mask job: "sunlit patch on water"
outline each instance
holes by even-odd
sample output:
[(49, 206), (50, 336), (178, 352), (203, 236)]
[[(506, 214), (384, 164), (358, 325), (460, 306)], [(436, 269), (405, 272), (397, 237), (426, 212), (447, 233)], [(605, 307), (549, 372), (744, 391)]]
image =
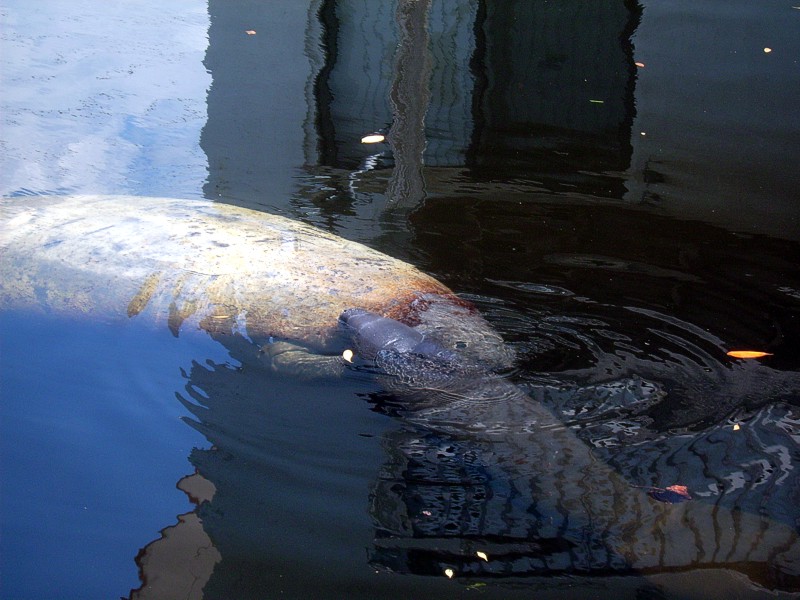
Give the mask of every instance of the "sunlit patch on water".
[(489, 279), (488, 282), (497, 285), (502, 286), (521, 291), (534, 294), (565, 296), (573, 296), (574, 293), (567, 289), (562, 287), (537, 283), (517, 281), (509, 281), (493, 280)]
[(697, 277), (677, 270), (667, 269), (639, 261), (623, 260), (615, 257), (595, 255), (582, 255), (572, 254), (566, 255), (554, 254), (543, 257), (545, 261), (554, 264), (561, 265), (565, 267), (575, 267), (597, 269), (623, 272), (631, 274), (638, 274), (649, 277), (671, 278), (680, 281), (700, 281)]
[(777, 292), (778, 291), (782, 293), (795, 300), (800, 300), (800, 290), (787, 286), (782, 286), (777, 288)]

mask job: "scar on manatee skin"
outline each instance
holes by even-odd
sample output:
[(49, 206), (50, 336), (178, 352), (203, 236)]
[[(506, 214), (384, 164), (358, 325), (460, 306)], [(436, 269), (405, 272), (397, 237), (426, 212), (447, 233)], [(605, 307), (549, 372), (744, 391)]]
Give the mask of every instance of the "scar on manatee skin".
[(423, 291), (414, 292), (400, 301), (395, 303), (386, 310), (383, 315), (413, 327), (421, 323), (420, 313), (424, 312), (430, 308), (434, 302), (443, 302), (460, 307), (470, 314), (476, 313), (477, 309), (472, 303), (459, 297), (449, 290), (443, 291), (434, 289), (428, 290), (418, 285)]
[(162, 272), (156, 272), (149, 275), (136, 295), (130, 302), (127, 309), (127, 314), (130, 319), (142, 312), (152, 297), (162, 276)]

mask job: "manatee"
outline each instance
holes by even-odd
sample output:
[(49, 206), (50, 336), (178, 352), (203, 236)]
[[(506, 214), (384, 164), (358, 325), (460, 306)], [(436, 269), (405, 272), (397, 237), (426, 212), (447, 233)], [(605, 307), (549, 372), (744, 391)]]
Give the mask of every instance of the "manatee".
[(0, 200), (0, 309), (36, 310), (78, 318), (133, 318), (168, 327), (176, 335), (188, 322), (216, 337), (240, 333), (259, 345), (271, 339), (289, 340), (316, 352), (336, 351), (339, 315), (348, 308), (359, 307), (403, 323), (496, 369), (510, 366), (514, 355), (471, 303), (459, 298), (445, 285), (408, 264), (359, 244), (283, 217), (211, 201), (125, 196), (85, 196), (21, 197)]
[[(133, 319), (179, 333), (195, 326), (222, 340), (239, 335), (265, 348), (264, 359), (272, 368), (340, 374), (362, 366), (375, 371), (401, 404), (401, 414), (414, 429), (400, 429), (397, 446), (390, 449), (409, 481), (393, 478), (385, 500), (374, 512), (398, 542), (382, 541), (390, 555), (437, 553), (442, 535), (461, 535), (459, 520), (436, 520), (443, 491), (424, 474), (452, 454), (469, 473), (502, 473), (498, 480), (511, 487), (506, 501), (501, 488), (483, 495), (464, 523), (479, 522), (476, 532), (464, 531), (465, 539), (489, 539), (502, 525), (522, 542), (531, 539), (553, 542), (546, 558), (533, 551), (532, 558), (554, 572), (646, 571), (736, 564), (775, 565), (787, 580), (796, 581), (799, 537), (795, 527), (760, 514), (698, 500), (672, 505), (661, 504), (598, 458), (569, 425), (498, 372), (512, 365), (513, 354), (473, 305), (459, 298), (445, 285), (405, 263), (358, 244), (286, 218), (207, 201), (121, 196), (18, 197), (0, 201), (0, 310), (31, 310), (80, 319)], [(415, 518), (398, 520), (386, 508), (402, 503), (401, 490), (412, 496)], [(461, 478), (449, 487), (468, 498), (473, 484)], [(351, 345), (357, 362), (351, 368), (338, 352)], [(423, 445), (428, 436), (447, 444), (440, 452)], [(469, 544), (444, 551), (448, 560), (470, 550)], [(498, 546), (498, 568), (508, 568), (503, 554)], [(427, 529), (409, 529), (411, 523), (427, 523)], [(515, 549), (507, 556), (523, 556)]]
[[(487, 434), (529, 432), (535, 427), (564, 428), (560, 420), (551, 412), (533, 400), (518, 387), (460, 350), (447, 348), (434, 339), (400, 322), (359, 308), (345, 310), (340, 317), (340, 321), (350, 340), (358, 358), (375, 367), (376, 372), (380, 374), (386, 388), (403, 399), (407, 418), (441, 430)], [(557, 441), (550, 436), (549, 442)]]
[[(375, 367), (389, 389), (403, 400), (403, 417), (420, 428), (393, 434), (388, 450), (394, 466), (382, 470), (385, 481), (372, 495), (383, 500), (372, 505), (372, 515), (384, 530), (371, 559), (373, 564), (407, 573), (412, 565), (424, 572), (440, 572), (442, 564), (460, 564), (467, 575), (556, 573), (612, 574), (731, 566), (770, 584), (797, 588), (800, 538), (792, 525), (718, 501), (687, 500), (690, 496), (659, 490), (633, 485), (606, 463), (597, 458), (571, 427), (504, 377), (488, 370), (484, 365), (399, 322), (362, 309), (348, 309), (339, 318), (361, 360)], [(472, 543), (448, 543), (455, 537), (493, 548), (476, 560)], [(724, 453), (716, 457), (724, 464), (738, 460), (735, 452)]]

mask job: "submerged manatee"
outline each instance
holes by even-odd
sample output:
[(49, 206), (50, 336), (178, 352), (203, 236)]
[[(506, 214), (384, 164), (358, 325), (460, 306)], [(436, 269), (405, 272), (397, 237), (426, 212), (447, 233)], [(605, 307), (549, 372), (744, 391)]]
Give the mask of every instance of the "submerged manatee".
[(316, 351), (335, 350), (338, 317), (347, 308), (360, 307), (404, 323), (450, 347), (456, 347), (494, 367), (508, 366), (512, 356), (500, 337), (471, 304), (458, 298), (449, 288), (410, 265), (359, 244), (287, 218), (208, 201), (122, 196), (68, 196), (4, 198), (0, 204), (0, 309), (34, 309), (81, 318), (129, 317), (167, 325), (176, 336), (187, 321), (216, 336), (239, 332), (260, 344), (271, 338), (291, 340)]
[[(646, 486), (634, 485), (593, 454), (577, 435), (543, 404), (535, 401), (507, 379), (486, 369), (483, 365), (398, 322), (361, 309), (349, 309), (340, 316), (357, 355), (381, 372), (386, 387), (402, 399), (402, 416), (420, 428), (396, 433), (389, 451), (394, 466), (383, 471), (386, 480), (374, 494), (384, 500), (373, 505), (373, 515), (385, 530), (372, 559), (375, 564), (406, 572), (414, 566), (440, 573), (444, 565), (460, 564), (466, 575), (555, 573), (613, 574), (733, 566), (773, 587), (796, 588), (798, 581), (797, 554), (800, 540), (792, 525), (718, 501), (695, 500), (678, 504), (662, 504), (659, 494), (646, 494)], [(474, 556), (475, 545), (447, 543), (453, 537), (478, 542), (485, 550), (483, 558)], [(737, 458), (724, 450), (718, 458), (723, 466)]]

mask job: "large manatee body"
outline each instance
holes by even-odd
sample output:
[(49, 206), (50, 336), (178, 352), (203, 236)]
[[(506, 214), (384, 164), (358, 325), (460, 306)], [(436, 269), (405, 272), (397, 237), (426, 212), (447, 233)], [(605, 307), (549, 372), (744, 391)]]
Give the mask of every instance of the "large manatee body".
[(359, 307), (403, 322), (447, 345), (459, 345), (493, 366), (506, 366), (511, 358), (501, 339), (470, 304), (457, 298), (446, 286), (404, 262), (310, 226), (282, 217), (215, 202), (128, 196), (67, 196), (4, 198), (0, 204), (0, 309), (34, 309), (81, 318), (134, 318), (167, 325), (176, 335), (185, 323), (193, 323), (215, 336), (241, 332), (259, 344), (270, 338), (288, 339), (324, 351), (336, 337), (338, 316), (348, 308)]
[[(218, 338), (239, 332), (261, 345), (272, 337), (295, 342), (266, 344), (273, 362), (304, 363), (319, 372), (317, 351), (331, 351), (346, 329), (355, 351), (380, 369), (387, 387), (400, 398), (409, 427), (386, 439), (393, 464), (384, 469), (372, 514), (385, 532), (373, 561), (401, 570), (404, 557), (417, 564), (426, 556), (441, 570), (455, 560), (472, 574), (657, 572), (720, 567), (760, 573), (771, 587), (800, 590), (800, 539), (794, 522), (776, 521), (758, 510), (746, 511), (722, 498), (666, 505), (656, 501), (601, 460), (555, 415), (494, 371), (509, 364), (510, 355), (497, 335), (472, 306), (458, 299), (446, 286), (404, 263), (360, 245), (285, 218), (211, 202), (119, 196), (19, 197), (0, 202), (0, 308), (44, 311), (73, 318), (136, 319), (178, 331), (196, 325)], [(470, 539), (492, 545), (487, 560), (476, 558)], [(721, 451), (717, 466), (724, 473), (741, 459)]]

